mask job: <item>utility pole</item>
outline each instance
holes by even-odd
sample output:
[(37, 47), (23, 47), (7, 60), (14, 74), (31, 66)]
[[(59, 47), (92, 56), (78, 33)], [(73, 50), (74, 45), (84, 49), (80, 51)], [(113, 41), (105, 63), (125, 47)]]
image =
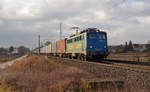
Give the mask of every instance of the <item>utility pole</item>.
[(60, 41), (62, 38), (62, 23), (60, 23)]
[(40, 54), (40, 36), (39, 34), (38, 38), (39, 50), (39, 56)]

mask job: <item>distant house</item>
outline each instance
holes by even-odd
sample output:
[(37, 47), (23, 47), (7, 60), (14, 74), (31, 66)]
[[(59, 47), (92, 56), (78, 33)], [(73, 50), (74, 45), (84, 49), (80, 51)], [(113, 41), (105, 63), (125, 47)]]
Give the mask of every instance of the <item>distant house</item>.
[(133, 44), (133, 47), (134, 51), (141, 52), (145, 51), (146, 49), (147, 44)]
[(116, 53), (117, 52), (115, 48), (110, 47), (109, 50), (110, 53)]
[[(112, 53), (124, 53), (125, 51), (125, 45), (117, 45), (115, 46), (109, 46), (109, 52)], [(133, 51), (136, 52), (143, 52), (147, 50), (147, 48), (146, 48), (148, 44), (133, 44)], [(127, 52), (129, 52), (128, 50)], [(132, 52), (132, 51), (131, 50), (131, 52)]]
[(37, 48), (32, 51), (34, 53), (39, 53), (39, 48)]
[(150, 41), (148, 41), (148, 44), (150, 44)]
[(124, 52), (124, 46), (122, 45), (118, 45), (114, 46), (109, 46), (109, 52), (112, 53), (120, 53)]
[(18, 54), (19, 53), (17, 48), (14, 48), (14, 51), (10, 53), (13, 54)]

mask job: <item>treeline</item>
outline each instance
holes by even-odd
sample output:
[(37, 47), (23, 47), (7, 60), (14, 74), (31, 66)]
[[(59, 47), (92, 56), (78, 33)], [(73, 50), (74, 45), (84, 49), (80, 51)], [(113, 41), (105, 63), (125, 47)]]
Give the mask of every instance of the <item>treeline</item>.
[(110, 46), (109, 49), (110, 53), (121, 53), (134, 52), (146, 52), (150, 51), (150, 44), (133, 44), (131, 40), (129, 42), (125, 42), (125, 44), (124, 45)]
[(124, 52), (133, 51), (134, 50), (133, 47), (132, 41), (130, 39), (129, 44), (127, 42), (125, 43)]
[(11, 46), (8, 48), (0, 47), (0, 55), (4, 55), (13, 54), (23, 55), (30, 52), (30, 49), (24, 46), (15, 47)]
[[(126, 42), (124, 50), (126, 52), (131, 51), (135, 51), (134, 47), (133, 46), (132, 41), (130, 39), (129, 44), (126, 43), (128, 42)], [(143, 52), (147, 52), (150, 51), (150, 44), (146, 44), (145, 47), (145, 49), (143, 49)]]

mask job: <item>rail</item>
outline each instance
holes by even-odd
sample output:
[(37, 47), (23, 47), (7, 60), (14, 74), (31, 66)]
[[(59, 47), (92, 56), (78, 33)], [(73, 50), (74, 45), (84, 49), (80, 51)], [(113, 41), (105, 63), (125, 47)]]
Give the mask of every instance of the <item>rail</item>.
[(114, 60), (107, 59), (105, 60), (97, 60), (83, 61), (75, 59), (62, 58), (58, 57), (54, 57), (50, 56), (50, 58), (61, 59), (62, 61), (66, 61), (71, 62), (69, 61), (83, 63), (93, 64), (105, 66), (110, 67), (123, 69), (139, 72), (143, 72), (150, 73), (150, 62), (142, 62), (128, 61)]

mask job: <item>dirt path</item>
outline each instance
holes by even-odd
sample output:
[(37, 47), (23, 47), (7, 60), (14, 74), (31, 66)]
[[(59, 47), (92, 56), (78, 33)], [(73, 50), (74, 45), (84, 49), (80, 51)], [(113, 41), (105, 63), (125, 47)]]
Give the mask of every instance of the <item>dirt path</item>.
[(0, 69), (3, 69), (9, 66), (10, 66), (16, 62), (16, 61), (24, 58), (28, 56), (26, 55), (23, 56), (18, 58), (14, 60), (6, 62), (7, 63), (0, 64)]

